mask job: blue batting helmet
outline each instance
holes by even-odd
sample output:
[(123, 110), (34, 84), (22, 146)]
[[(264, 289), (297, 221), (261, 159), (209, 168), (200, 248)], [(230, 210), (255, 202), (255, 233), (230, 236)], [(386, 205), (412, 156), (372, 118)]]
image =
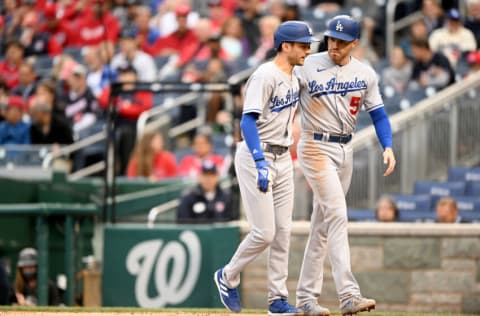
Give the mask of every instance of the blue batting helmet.
[(279, 25), (274, 34), (274, 46), (277, 51), (283, 42), (288, 42), (311, 43), (317, 41), (313, 36), (312, 30), (306, 22), (300, 21), (288, 21)]
[(356, 20), (351, 17), (347, 15), (339, 15), (334, 17), (329, 21), (327, 27), (327, 31), (323, 34), (327, 37), (330, 37), (338, 39), (349, 42), (351, 42), (359, 38), (360, 34), (360, 28), (359, 24)]

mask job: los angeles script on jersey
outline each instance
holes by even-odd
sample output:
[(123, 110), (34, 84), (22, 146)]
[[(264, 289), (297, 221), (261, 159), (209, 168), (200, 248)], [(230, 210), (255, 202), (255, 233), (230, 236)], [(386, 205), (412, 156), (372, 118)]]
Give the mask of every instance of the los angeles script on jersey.
[(293, 91), (293, 96), (291, 90), (288, 90), (288, 91), (285, 97), (280, 97), (276, 95), (271, 98), (271, 102), (270, 109), (273, 112), (279, 112), (290, 107), (295, 107), (297, 104), (299, 100), (299, 90)]
[(330, 94), (339, 94), (344, 97), (347, 93), (354, 91), (366, 90), (368, 86), (366, 80), (360, 80), (356, 77), (351, 81), (339, 81), (334, 77), (333, 77), (324, 83), (319, 83), (315, 80), (309, 81), (309, 93), (313, 96), (319, 97), (320, 96)]

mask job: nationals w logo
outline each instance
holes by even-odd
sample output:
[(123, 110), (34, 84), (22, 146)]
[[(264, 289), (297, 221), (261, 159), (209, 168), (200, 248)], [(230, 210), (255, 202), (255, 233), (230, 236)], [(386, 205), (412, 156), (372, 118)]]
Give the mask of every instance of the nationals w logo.
[[(198, 280), (201, 262), (201, 247), (200, 242), (196, 234), (190, 231), (183, 231), (178, 239), (182, 242), (176, 241), (171, 241), (165, 244), (161, 239), (148, 240), (135, 245), (128, 254), (126, 260), (126, 266), (129, 273), (136, 276), (135, 289), (135, 295), (138, 305), (142, 307), (163, 307), (169, 304), (175, 305), (181, 303), (188, 298), (195, 286)], [(152, 279), (157, 295), (152, 298), (149, 294), (149, 281)]]

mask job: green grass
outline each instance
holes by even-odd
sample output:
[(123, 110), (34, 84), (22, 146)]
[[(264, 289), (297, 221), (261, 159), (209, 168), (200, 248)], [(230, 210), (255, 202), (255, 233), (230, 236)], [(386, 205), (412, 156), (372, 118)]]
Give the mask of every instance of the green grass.
[[(0, 306), (0, 311), (35, 311), (67, 313), (84, 312), (109, 312), (128, 313), (163, 312), (180, 312), (206, 314), (227, 313), (226, 309), (220, 308), (162, 308), (158, 309), (150, 308), (126, 307), (49, 307), (51, 306), (43, 307), (6, 306)], [(469, 316), (474, 316), (474, 314), (463, 314), (441, 313), (417, 313), (395, 312), (365, 312), (357, 315), (361, 316), (452, 316), (456, 315)], [(244, 309), (240, 315), (245, 314), (267, 314), (266, 310), (256, 309)], [(331, 315), (340, 315), (338, 311), (334, 311)]]

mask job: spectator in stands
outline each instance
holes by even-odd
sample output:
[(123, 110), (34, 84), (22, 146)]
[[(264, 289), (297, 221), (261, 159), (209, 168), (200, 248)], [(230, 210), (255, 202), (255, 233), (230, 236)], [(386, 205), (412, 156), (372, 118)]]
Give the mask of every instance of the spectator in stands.
[(397, 221), (399, 211), (395, 201), (391, 198), (387, 196), (383, 196), (385, 197), (382, 197), (378, 200), (377, 205), (375, 212), (375, 216), (377, 221), (380, 222), (393, 222)]
[(408, 58), (412, 60), (413, 58), (412, 51), (410, 43), (414, 40), (428, 40), (428, 35), (429, 37), (427, 26), (424, 20), (422, 19), (416, 21), (412, 23), (409, 29), (409, 34), (405, 37), (400, 40), (400, 45), (403, 49)]
[(206, 133), (197, 133), (194, 138), (192, 147), (193, 151), (193, 155), (188, 155), (183, 158), (180, 163), (179, 171), (180, 175), (195, 178), (200, 174), (203, 160), (208, 160), (214, 163), (220, 173), (223, 173), (224, 158), (221, 156), (213, 153), (213, 146), (210, 134)]
[(6, 34), (5, 36), (6, 31), (5, 30), (5, 19), (1, 14), (0, 17), (0, 54), (4, 55), (4, 47), (6, 39)]
[(94, 96), (98, 98), (101, 94), (103, 90), (113, 82), (117, 81), (117, 72), (110, 66), (106, 64), (106, 58), (105, 51), (101, 45), (94, 46), (87, 46), (82, 49), (82, 54), (84, 62), (88, 70), (87, 75), (87, 84), (89, 88), (92, 92)]
[(399, 46), (395, 46), (392, 50), (390, 57), (390, 65), (383, 70), (381, 76), (383, 85), (392, 87), (396, 93), (403, 93), (408, 86), (412, 73), (412, 63), (407, 57), (403, 49)]
[(437, 203), (436, 208), (437, 222), (442, 223), (461, 223), (461, 218), (459, 215), (456, 201), (450, 197), (442, 197)]
[(252, 50), (258, 46), (260, 40), (260, 36), (259, 21), (262, 16), (260, 9), (259, 0), (237, 0), (237, 9), (235, 13), (240, 19), (242, 23), (243, 29), (247, 38), (249, 48)]
[(49, 34), (41, 31), (40, 19), (38, 13), (33, 11), (27, 13), (24, 17), (22, 21), (22, 32), (19, 39), (25, 48), (25, 56), (45, 55), (54, 56), (59, 55), (62, 51), (62, 46), (56, 42), (56, 39)]
[[(5, 104), (7, 104), (8, 97), (10, 93), (10, 91), (4, 81), (0, 79), (0, 105)], [(0, 122), (3, 121), (4, 117), (3, 116), (3, 110), (0, 110)]]
[(176, 31), (178, 26), (177, 21), (177, 17), (178, 11), (185, 11), (185, 8), (188, 8), (188, 12), (185, 14), (187, 26), (190, 29), (195, 27), (199, 19), (199, 14), (196, 12), (191, 10), (191, 5), (190, 0), (164, 0), (160, 6), (160, 9), (156, 15), (152, 18), (151, 22), (151, 26), (158, 30), (161, 34), (162, 38), (169, 35)]
[(433, 53), (430, 48), (427, 40), (415, 39), (411, 41), (412, 52), (414, 59), (414, 63), (412, 75), (412, 79), (413, 83), (412, 88), (420, 87), (421, 88), (433, 87), (438, 91), (455, 82), (455, 74), (447, 58), (439, 52)]
[(202, 163), (201, 172), (198, 177), (198, 184), (193, 188), (182, 195), (179, 206), (177, 210), (177, 222), (182, 223), (200, 223), (219, 222), (233, 220), (238, 218), (238, 214), (234, 211), (234, 206), (230, 203), (231, 199), (230, 194), (222, 189), (219, 184), (219, 175), (215, 163), (206, 160)]
[(5, 119), (4, 121), (0, 123), (0, 145), (6, 145), (10, 144), (17, 145), (23, 145), (30, 144), (29, 124), (22, 120), (24, 111), (24, 103), (22, 98), (18, 96), (10, 96), (7, 101), (6, 107), (3, 115)]
[(38, 83), (38, 78), (33, 63), (29, 62), (24, 62), (20, 65), (19, 72), (19, 84), (12, 90), (12, 94), (18, 95), (22, 97), (25, 102), (35, 93), (36, 87)]
[(136, 10), (136, 14), (134, 22), (134, 30), (137, 35), (137, 40), (139, 47), (143, 49), (152, 45), (160, 38), (160, 32), (156, 29), (150, 26), (151, 12), (149, 7), (145, 5), (141, 5)]
[(264, 61), (270, 56), (274, 46), (274, 33), (276, 29), (281, 22), (279, 18), (275, 16), (265, 16), (260, 18), (259, 22), (260, 36), (257, 48), (253, 53), (253, 56), (250, 57), (248, 62), (250, 66), (256, 66)]
[(190, 12), (190, 7), (182, 6), (178, 6), (175, 11), (175, 15), (178, 26), (176, 30), (170, 34), (161, 38), (156, 41), (150, 46), (144, 48), (147, 52), (154, 56), (165, 56), (173, 54), (180, 54), (181, 50), (188, 45), (197, 42), (197, 37), (196, 39), (195, 33), (188, 25), (187, 21), (187, 17)]
[(70, 75), (66, 79), (67, 89), (64, 94), (59, 96), (58, 104), (60, 108), (64, 108), (65, 116), (70, 122), (74, 133), (77, 134), (91, 127), (97, 120), (97, 114), (99, 110), (99, 106), (96, 98), (88, 87), (86, 80), (87, 70), (83, 65), (77, 64), (72, 70)]
[(159, 132), (148, 132), (143, 135), (135, 148), (128, 164), (127, 171), (127, 177), (144, 177), (154, 181), (177, 176), (177, 164), (175, 156), (170, 152), (164, 149), (164, 142), (163, 135)]
[(32, 144), (51, 144), (58, 148), (58, 145), (67, 145), (73, 143), (73, 139), (72, 130), (69, 124), (64, 120), (53, 114), (53, 104), (46, 95), (39, 94), (30, 102), (30, 114), (32, 122), (30, 129), (30, 138)]
[[(153, 97), (151, 92), (139, 91), (135, 91), (131, 85), (125, 84), (121, 93), (114, 98), (113, 104), (116, 108), (117, 116), (117, 134), (116, 136), (117, 150), (119, 154), (120, 162), (119, 172), (124, 175), (133, 148), (135, 143), (136, 135), (136, 122), (141, 113), (151, 108), (153, 103)], [(137, 82), (137, 74), (135, 69), (131, 66), (118, 68), (118, 82), (123, 83), (128, 83)], [(104, 110), (108, 110), (110, 95), (110, 87), (108, 86), (102, 93), (98, 99), (100, 105)]]
[(130, 65), (136, 70), (138, 81), (149, 82), (155, 81), (157, 78), (157, 72), (156, 65), (152, 57), (138, 48), (136, 36), (137, 35), (134, 30), (125, 30), (121, 36), (119, 46), (121, 51), (113, 57), (111, 64), (114, 70), (116, 69)]
[(428, 34), (430, 34), (433, 30), (438, 28), (442, 26), (443, 22), (443, 11), (440, 0), (423, 0), (422, 7), (422, 12), (424, 16), (424, 21), (427, 27)]
[(0, 79), (4, 81), (7, 85), (9, 89), (12, 89), (18, 85), (19, 81), (19, 69), (24, 60), (24, 46), (18, 41), (9, 41), (6, 45), (6, 51), (4, 60), (0, 62)]
[(4, 265), (2, 261), (0, 261), (0, 306), (5, 305), (9, 305), (9, 303), (10, 287), (6, 270)]
[(477, 44), (480, 43), (480, 0), (467, 0), (466, 2), (467, 8), (467, 12), (465, 24), (465, 27), (473, 32), (475, 36)]
[(338, 11), (344, 6), (345, 2), (344, 0), (310, 0), (310, 5), (319, 9), (322, 11), (332, 14), (336, 13)]
[(222, 6), (222, 0), (209, 0), (207, 1), (208, 5), (208, 16), (209, 18), (212, 22), (212, 33), (220, 33), (223, 25), (226, 20), (231, 17), (231, 12), (229, 12), (226, 8)]
[[(38, 275), (38, 254), (36, 249), (32, 248), (25, 248), (20, 251), (18, 261), (14, 287), (15, 291), (16, 303), (21, 306), (34, 306), (38, 305), (38, 283), (37, 279)], [(56, 306), (60, 304), (60, 299), (58, 289), (52, 280), (48, 280), (48, 305), (52, 306)]]
[(114, 44), (117, 40), (120, 30), (119, 21), (110, 12), (108, 3), (104, 0), (90, 0), (91, 6), (89, 6), (90, 10), (86, 10), (84, 14), (80, 18), (70, 25), (70, 35), (68, 41), (71, 45), (79, 47), (90, 45), (97, 45), (103, 43), (107, 48), (107, 56), (112, 57), (114, 50)]
[(225, 52), (228, 60), (236, 60), (240, 58), (245, 59), (249, 56), (250, 50), (247, 39), (245, 36), (240, 19), (235, 16), (233, 16), (227, 19), (226, 19), (223, 25), (221, 33), (221, 40), (220, 40), (222, 48)]
[(69, 43), (67, 42), (69, 34), (69, 30), (67, 22), (63, 19), (57, 17), (57, 12), (59, 12), (57, 3), (52, 2), (48, 2), (45, 6), (43, 13), (44, 21), (40, 26), (40, 31), (49, 34), (53, 38), (56, 43), (62, 47), (66, 47)]
[(469, 68), (468, 73), (465, 75), (467, 76), (469, 75), (477, 72), (480, 71), (480, 51), (476, 50), (477, 51), (473, 51), (467, 54), (466, 59), (467, 63), (468, 61)]
[(449, 60), (454, 69), (458, 60), (467, 52), (475, 50), (477, 46), (476, 40), (474, 34), (468, 29), (464, 27), (461, 21), (462, 17), (457, 9), (450, 9), (447, 13), (444, 27), (434, 30), (429, 37), (429, 46), (433, 52), (442, 52)]

